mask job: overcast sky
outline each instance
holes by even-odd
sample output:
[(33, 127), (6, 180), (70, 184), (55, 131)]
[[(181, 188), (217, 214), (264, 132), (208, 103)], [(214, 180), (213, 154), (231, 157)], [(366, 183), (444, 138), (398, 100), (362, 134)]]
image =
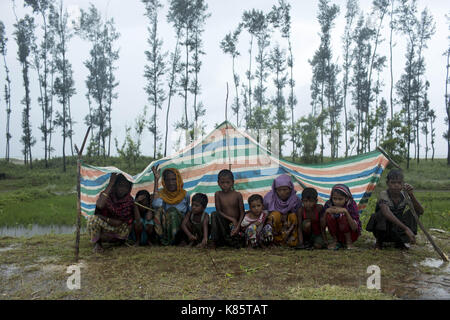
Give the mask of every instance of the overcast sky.
[[(118, 99), (114, 101), (112, 116), (112, 136), (122, 143), (126, 125), (133, 125), (135, 119), (147, 103), (147, 97), (144, 90), (145, 80), (143, 76), (146, 60), (144, 52), (148, 49), (147, 19), (144, 15), (144, 5), (138, 0), (64, 0), (64, 4), (71, 13), (80, 8), (87, 9), (90, 3), (94, 4), (105, 17), (114, 18), (121, 37), (115, 45), (120, 51), (120, 58), (117, 64), (116, 78), (121, 82), (117, 88)], [(230, 57), (222, 52), (219, 44), (226, 34), (236, 28), (245, 10), (257, 8), (267, 13), (277, 0), (208, 0), (211, 16), (207, 21), (203, 38), (205, 54), (199, 80), (202, 87), (200, 99), (206, 107), (205, 125), (208, 133), (215, 125), (225, 120), (226, 82), (230, 89), (228, 105), (233, 101), (234, 91)], [(429, 94), (432, 108), (437, 112), (436, 157), (447, 157), (446, 141), (442, 137), (445, 130), (445, 95), (446, 59), (443, 55), (449, 44), (449, 30), (445, 15), (450, 13), (450, 2), (445, 0), (418, 0), (419, 13), (427, 6), (436, 22), (436, 32), (425, 51), (426, 77), (431, 83)], [(310, 85), (312, 74), (308, 59), (312, 58), (320, 43), (317, 15), (318, 0), (291, 0), (292, 40), (294, 55), (294, 76), (296, 83), (295, 93), (299, 102), (295, 112), (295, 119), (310, 113)], [(8, 39), (7, 48), (8, 52), (7, 61), (12, 82), (11, 145), (10, 157), (23, 159), (20, 138), (22, 134), (21, 117), (23, 106), (20, 102), (24, 95), (21, 70), (17, 57), (17, 47), (13, 34), (14, 14), (11, 0), (0, 0), (0, 20), (4, 22)], [(85, 81), (88, 72), (83, 63), (88, 58), (90, 45), (76, 36), (71, 40), (68, 58), (73, 66), (77, 94), (72, 99), (72, 114), (76, 123), (74, 127), (74, 143), (80, 145), (87, 129), (83, 120), (88, 111)], [(32, 110), (31, 114), (32, 132), (38, 141), (32, 150), (33, 158), (42, 158), (44, 154), (39, 128), (41, 113), (37, 100), (39, 90), (35, 70), (30, 70), (32, 82)], [(341, 39), (345, 24), (345, 0), (334, 0), (341, 10), (332, 33), (333, 59), (340, 64), (342, 51)], [(164, 7), (160, 12), (159, 33), (164, 42), (164, 50), (172, 52), (175, 42), (174, 31), (166, 21), (168, 1), (163, 1)], [(405, 38), (396, 34), (394, 53), (394, 82), (398, 81), (404, 67)], [(239, 42), (240, 58), (236, 61), (240, 76), (243, 80), (248, 64), (249, 37), (244, 33)], [(0, 157), (4, 157), (6, 142), (6, 117), (3, 90), (0, 99)], [(181, 118), (184, 107), (182, 99), (174, 99), (169, 120), (172, 124)], [(143, 138), (143, 154), (153, 155), (153, 136), (147, 131)], [(52, 143), (57, 155), (62, 155), (61, 133), (57, 130)], [(382, 96), (389, 100), (390, 78), (386, 67)], [(16, 0), (16, 11), (19, 18), (32, 11), (23, 8), (23, 0)], [(164, 131), (166, 102), (159, 114), (160, 132)], [(388, 41), (384, 41), (377, 51), (389, 58)], [(286, 41), (275, 32), (271, 46), (278, 42), (282, 47), (286, 47)], [(360, 6), (367, 14), (370, 10), (372, 1), (360, 0)], [(4, 88), (5, 70), (0, 62), (0, 86)], [(270, 78), (267, 84), (269, 88), (268, 95), (273, 94), (273, 84)], [(230, 110), (227, 118), (234, 123), (235, 117)], [(386, 39), (389, 31), (385, 29), (383, 34)], [(286, 155), (291, 151), (287, 148), (283, 151)], [(113, 155), (117, 151), (112, 147)]]

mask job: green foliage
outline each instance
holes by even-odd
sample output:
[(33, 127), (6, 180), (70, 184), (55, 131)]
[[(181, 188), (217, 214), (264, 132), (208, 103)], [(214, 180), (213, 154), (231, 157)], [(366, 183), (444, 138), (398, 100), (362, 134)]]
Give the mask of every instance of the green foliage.
[(30, 64), (29, 57), (35, 45), (36, 38), (34, 33), (36, 26), (33, 18), (26, 14), (25, 18), (21, 19), (14, 25), (16, 29), (14, 33), (18, 48), (18, 59), (21, 63), (25, 95), (21, 102), (24, 106), (22, 114), (22, 124), (23, 134), (21, 138), (24, 147), (22, 151), (25, 157), (25, 163), (30, 163), (30, 167), (32, 167), (32, 156), (31, 147), (36, 143), (36, 139), (32, 136), (32, 125), (30, 120), (31, 108), (30, 87), (29, 72)]
[[(86, 80), (86, 84), (88, 91), (87, 95), (90, 107), (89, 114), (86, 118), (87, 125), (91, 126), (92, 130), (97, 130), (93, 138), (99, 146), (97, 155), (101, 155), (105, 156), (110, 154), (111, 124), (111, 118), (112, 104), (113, 100), (117, 98), (117, 94), (113, 92), (118, 83), (115, 78), (114, 73), (115, 68), (114, 64), (119, 58), (118, 50), (113, 50), (113, 45), (120, 35), (116, 30), (114, 20), (103, 21), (100, 13), (96, 7), (91, 4), (88, 11), (81, 10), (80, 24), (76, 32), (84, 39), (90, 41), (92, 46), (90, 52), (90, 57), (84, 63), (89, 72)], [(92, 108), (91, 103), (92, 100), (96, 102), (97, 108)], [(106, 144), (106, 138), (109, 138), (108, 147)]]
[(157, 28), (158, 26), (158, 11), (162, 6), (158, 0), (143, 0), (146, 8), (146, 16), (148, 17), (150, 25), (148, 29), (150, 33), (147, 41), (150, 48), (150, 50), (146, 50), (145, 53), (148, 63), (145, 67), (144, 77), (148, 80), (145, 89), (148, 96), (148, 100), (155, 111), (149, 122), (149, 130), (154, 137), (154, 157), (156, 157), (157, 151), (157, 142), (160, 138), (158, 127), (157, 114), (157, 110), (162, 108), (162, 104), (167, 97), (163, 88), (163, 78), (162, 78), (166, 71), (166, 59), (167, 53), (163, 53), (162, 50), (163, 41), (158, 36)]
[(139, 138), (136, 142), (130, 135), (131, 127), (126, 127), (126, 133), (125, 140), (120, 148), (117, 139), (115, 139), (115, 145), (120, 157), (126, 161), (129, 166), (133, 165), (136, 169), (136, 162), (139, 158), (141, 154), (140, 149), (140, 145), (141, 143)]
[(407, 137), (408, 133), (407, 127), (403, 123), (401, 119), (403, 113), (395, 114), (393, 119), (389, 119), (388, 122), (386, 131), (392, 133), (392, 135), (386, 135), (380, 146), (390, 155), (391, 155), (392, 159), (398, 163), (402, 162), (406, 159), (407, 155), (406, 145), (406, 141), (405, 137)]
[(309, 114), (308, 117), (303, 117), (295, 122), (294, 133), (296, 147), (300, 149), (301, 160), (305, 163), (313, 163), (317, 162), (318, 158), (314, 151), (317, 149), (318, 143), (318, 132), (319, 134), (318, 122), (319, 120), (311, 114)]

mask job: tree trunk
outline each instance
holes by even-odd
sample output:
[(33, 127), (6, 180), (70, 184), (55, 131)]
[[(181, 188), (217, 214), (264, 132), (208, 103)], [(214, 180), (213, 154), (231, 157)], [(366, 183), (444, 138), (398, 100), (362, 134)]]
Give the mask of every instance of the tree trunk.
[(448, 121), (447, 136), (447, 144), (448, 152), (447, 161), (447, 165), (450, 166), (450, 97), (448, 93), (449, 78), (450, 60), (450, 47), (447, 52), (447, 71), (446, 78), (445, 101), (447, 116)]

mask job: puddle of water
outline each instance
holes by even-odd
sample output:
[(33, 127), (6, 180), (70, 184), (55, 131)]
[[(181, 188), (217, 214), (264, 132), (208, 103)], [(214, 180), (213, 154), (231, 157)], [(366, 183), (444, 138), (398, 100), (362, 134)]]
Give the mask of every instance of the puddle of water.
[[(35, 235), (58, 234), (73, 234), (76, 230), (76, 226), (68, 226), (64, 225), (60, 226), (51, 226), (33, 225), (30, 227), (25, 227), (21, 226), (15, 227), (0, 227), (0, 237), (4, 236), (15, 237), (31, 237)], [(81, 232), (84, 232), (84, 229), (82, 227)]]
[(435, 276), (433, 277), (426, 277), (426, 280), (422, 281), (423, 287), (422, 285), (419, 291), (420, 293), (419, 299), (423, 299), (425, 300), (429, 299), (450, 300), (450, 284), (446, 277), (439, 276)]
[(0, 274), (5, 277), (8, 278), (13, 275), (18, 273), (20, 270), (21, 269), (14, 264), (11, 265), (0, 265)]
[(450, 274), (450, 263), (444, 262), (443, 260), (431, 258), (427, 258), (419, 264), (421, 264), (421, 265), (433, 268), (437, 268), (446, 273)]
[(431, 228), (428, 230), (433, 231), (440, 233), (444, 233), (443, 234), (447, 233), (447, 231), (440, 229), (435, 228)]
[(0, 253), (3, 252), (9, 251), (14, 249), (19, 246), (12, 244), (14, 245), (11, 245), (7, 247), (0, 248)]

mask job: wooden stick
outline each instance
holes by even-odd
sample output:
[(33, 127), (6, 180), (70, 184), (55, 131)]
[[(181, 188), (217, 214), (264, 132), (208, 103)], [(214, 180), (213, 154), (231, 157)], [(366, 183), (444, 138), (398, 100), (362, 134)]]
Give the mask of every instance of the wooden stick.
[[(416, 221), (419, 226), (437, 253), (439, 254), (443, 261), (448, 262), (449, 262), (449, 260), (446, 254), (437, 246), (435, 242), (422, 223), (417, 215), (413, 204), (408, 192), (404, 192), (405, 197), (409, 207), (410, 207), (412, 214)], [(401, 169), (401, 167), (393, 160), (392, 159), (383, 148), (379, 147), (376, 148), (389, 160), (392, 165), (399, 169)]]
[(82, 154), (88, 135), (90, 131), (91, 127), (89, 126), (86, 133), (80, 150), (79, 151), (77, 147), (75, 144), (75, 148), (77, 152), (78, 157), (77, 158), (77, 198), (78, 196), (77, 203), (77, 220), (76, 231), (75, 252), (75, 262), (78, 262), (79, 256), (80, 229), (81, 227), (81, 185), (80, 187), (81, 181), (81, 160)]
[(155, 212), (157, 211), (153, 209), (143, 205), (135, 201), (134, 204), (145, 209), (149, 210), (153, 212)]

